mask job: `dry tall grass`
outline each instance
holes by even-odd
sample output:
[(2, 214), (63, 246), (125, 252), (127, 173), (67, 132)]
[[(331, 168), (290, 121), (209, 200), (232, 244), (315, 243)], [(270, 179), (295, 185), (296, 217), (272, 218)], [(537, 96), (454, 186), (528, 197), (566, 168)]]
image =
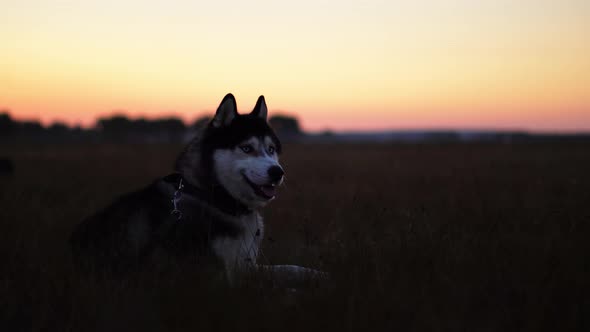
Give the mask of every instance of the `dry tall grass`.
[(590, 330), (590, 146), (569, 144), (499, 145), (295, 145), (287, 146), (282, 160), (288, 177), (279, 198), (264, 211), (267, 227), (263, 260), (277, 264), (298, 264), (330, 271), (331, 281), (294, 293), (267, 287), (255, 282), (231, 290), (204, 279), (195, 266), (173, 265), (148, 273), (139, 272), (120, 279), (82, 277), (72, 269), (66, 241), (74, 225), (91, 212), (104, 206), (117, 195), (149, 183), (153, 178), (169, 173), (173, 160), (182, 147), (154, 145), (0, 146), (0, 155), (11, 157), (15, 161), (16, 174), (0, 178), (0, 330), (111, 331), (126, 330), (161, 331), (216, 330), (264, 331), (329, 330), (418, 330), (429, 331)]

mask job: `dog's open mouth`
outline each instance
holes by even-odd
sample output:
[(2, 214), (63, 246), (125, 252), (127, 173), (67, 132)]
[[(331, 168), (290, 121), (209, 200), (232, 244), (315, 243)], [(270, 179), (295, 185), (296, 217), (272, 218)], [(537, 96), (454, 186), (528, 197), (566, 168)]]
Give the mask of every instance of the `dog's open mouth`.
[(249, 180), (247, 176), (243, 174), (244, 179), (252, 188), (256, 195), (257, 195), (267, 200), (269, 200), (275, 197), (277, 189), (275, 184), (258, 185)]

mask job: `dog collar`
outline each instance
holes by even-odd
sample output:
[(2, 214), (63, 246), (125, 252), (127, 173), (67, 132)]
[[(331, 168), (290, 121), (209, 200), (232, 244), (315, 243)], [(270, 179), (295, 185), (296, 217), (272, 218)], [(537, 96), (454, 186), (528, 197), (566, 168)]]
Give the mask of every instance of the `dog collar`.
[(209, 191), (193, 185), (185, 179), (178, 173), (173, 173), (161, 179), (165, 182), (173, 185), (175, 189), (171, 200), (172, 204), (171, 214), (176, 216), (178, 220), (183, 219), (183, 214), (179, 207), (179, 203), (182, 199), (183, 194), (186, 194), (195, 197), (229, 215), (238, 216), (251, 213), (253, 211), (232, 197), (225, 189), (218, 185), (209, 185)]

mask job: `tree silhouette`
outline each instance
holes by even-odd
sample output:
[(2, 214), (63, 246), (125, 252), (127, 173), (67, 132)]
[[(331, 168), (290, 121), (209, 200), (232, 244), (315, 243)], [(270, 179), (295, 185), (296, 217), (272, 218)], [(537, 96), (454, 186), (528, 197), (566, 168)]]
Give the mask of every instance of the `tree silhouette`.
[(125, 116), (121, 115), (115, 115), (108, 118), (99, 118), (96, 125), (97, 129), (106, 135), (117, 135), (122, 134), (131, 129), (131, 123), (129, 119)]
[(271, 126), (275, 131), (280, 138), (288, 140), (291, 139), (295, 139), (301, 136), (302, 132), (300, 128), (298, 120), (294, 117), (289, 116), (285, 115), (275, 115), (270, 118), (269, 122)]
[(16, 128), (16, 124), (12, 119), (8, 112), (9, 111), (3, 111), (1, 112), (0, 113), (0, 136), (7, 136), (12, 135)]
[(44, 133), (46, 129), (42, 126), (40, 122), (36, 121), (24, 121), (18, 123), (18, 130), (20, 135), (27, 136), (38, 136), (44, 134)]
[(47, 130), (52, 134), (55, 135), (62, 135), (66, 134), (70, 130), (68, 126), (65, 124), (60, 122), (56, 122), (49, 126)]
[(186, 128), (182, 120), (173, 117), (154, 120), (142, 118), (134, 120), (128, 118), (122, 115), (116, 115), (106, 118), (100, 118), (97, 123), (97, 129), (108, 139), (114, 140), (135, 141), (174, 141), (181, 140), (185, 132)]

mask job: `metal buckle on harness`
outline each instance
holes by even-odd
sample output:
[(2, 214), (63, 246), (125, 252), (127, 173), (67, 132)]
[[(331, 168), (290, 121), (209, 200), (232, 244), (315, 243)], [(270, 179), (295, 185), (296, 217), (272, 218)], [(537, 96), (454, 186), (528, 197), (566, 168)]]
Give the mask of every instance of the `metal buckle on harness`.
[(175, 215), (177, 216), (177, 220), (181, 220), (182, 218), (182, 212), (178, 209), (178, 205), (181, 199), (182, 194), (182, 190), (184, 187), (183, 183), (183, 179), (181, 177), (177, 190), (174, 192), (173, 197), (171, 201), (173, 205), (173, 210), (171, 211), (171, 215)]

